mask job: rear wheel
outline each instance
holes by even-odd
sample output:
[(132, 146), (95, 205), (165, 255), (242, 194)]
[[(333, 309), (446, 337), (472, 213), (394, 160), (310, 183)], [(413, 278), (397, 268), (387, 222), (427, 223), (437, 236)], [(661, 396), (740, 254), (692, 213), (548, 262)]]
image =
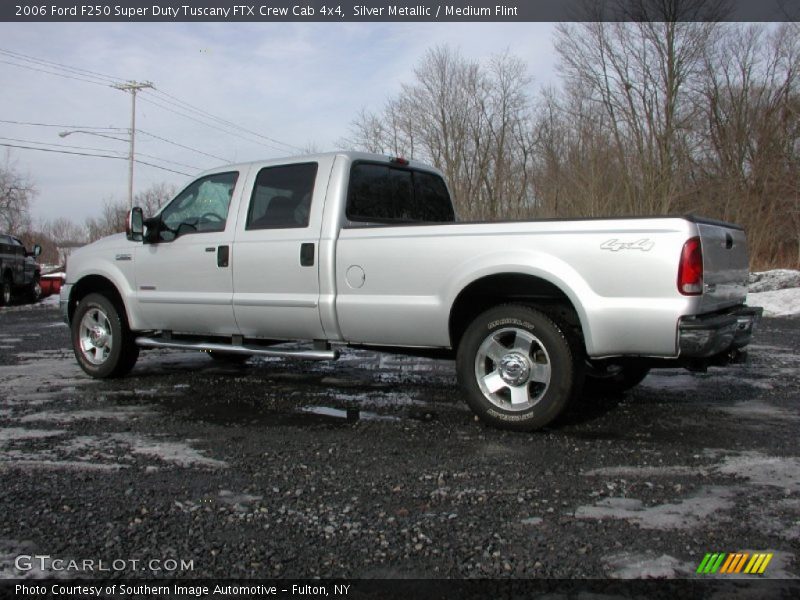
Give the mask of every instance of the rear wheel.
[(543, 427), (555, 419), (564, 409), (581, 383), (580, 365), (572, 348), (560, 326), (543, 313), (524, 305), (504, 305), (489, 310), (477, 317), (466, 331), (459, 346), (457, 361), (457, 374), (469, 405), (482, 420), (500, 428), (518, 430), (531, 430)]
[(138, 358), (139, 350), (129, 329), (124, 315), (106, 296), (99, 294), (90, 294), (81, 300), (76, 309), (72, 323), (72, 339), (74, 353), (82, 369), (91, 376), (97, 378), (110, 378), (123, 376), (133, 368)]

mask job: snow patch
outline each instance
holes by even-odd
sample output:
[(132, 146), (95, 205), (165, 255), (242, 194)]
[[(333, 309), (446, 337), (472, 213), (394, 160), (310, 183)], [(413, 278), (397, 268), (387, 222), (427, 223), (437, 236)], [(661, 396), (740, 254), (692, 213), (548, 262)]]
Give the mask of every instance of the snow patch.
[(0, 446), (16, 441), (38, 439), (62, 435), (67, 432), (63, 430), (52, 430), (30, 429), (14, 427), (8, 428), (0, 428)]
[(749, 292), (755, 293), (800, 287), (800, 271), (787, 269), (777, 269), (767, 271), (750, 273), (749, 278)]
[(697, 494), (673, 504), (664, 504), (645, 507), (640, 499), (613, 497), (603, 499), (591, 506), (579, 506), (575, 512), (575, 518), (601, 520), (606, 518), (626, 520), (644, 529), (670, 530), (675, 529), (692, 529), (707, 521), (715, 512), (732, 509), (735, 503), (730, 499), (738, 491), (734, 488), (714, 486), (701, 488)]
[(750, 306), (760, 306), (764, 308), (764, 316), (770, 317), (789, 316), (800, 314), (800, 288), (793, 288), (755, 293), (749, 293), (747, 297), (747, 304)]
[(53, 421), (61, 423), (67, 423), (84, 420), (102, 420), (106, 419), (119, 420), (126, 420), (154, 415), (155, 412), (146, 407), (138, 406), (133, 406), (129, 407), (113, 407), (106, 409), (67, 412), (45, 411), (24, 416), (18, 420), (24, 423), (30, 422), (49, 421)]
[(764, 316), (790, 316), (800, 314), (800, 270), (777, 269), (772, 271), (756, 272), (750, 274), (749, 291), (747, 298), (747, 304), (751, 306), (760, 306), (764, 308)]
[(585, 472), (584, 475), (589, 476), (620, 477), (633, 477), (637, 478), (660, 477), (664, 477), (706, 475), (709, 471), (704, 467), (696, 467), (681, 465), (674, 465), (661, 467), (651, 466), (623, 466), (607, 467), (595, 469)]
[(615, 579), (670, 579), (678, 577), (685, 577), (695, 570), (693, 563), (686, 563), (666, 554), (659, 556), (649, 553), (643, 555), (639, 553), (620, 553), (601, 558), (604, 568), (609, 577)]
[(769, 456), (753, 451), (742, 453), (736, 456), (728, 456), (724, 458), (721, 465), (716, 468), (719, 473), (737, 476), (748, 480), (751, 484), (763, 486), (777, 487), (793, 493), (800, 492), (800, 460), (796, 457), (781, 457)]
[(181, 442), (154, 440), (126, 433), (113, 434), (111, 438), (124, 443), (128, 445), (133, 453), (157, 458), (165, 462), (173, 463), (179, 466), (190, 467), (222, 468), (227, 467), (227, 463), (223, 461), (206, 457), (187, 443)]

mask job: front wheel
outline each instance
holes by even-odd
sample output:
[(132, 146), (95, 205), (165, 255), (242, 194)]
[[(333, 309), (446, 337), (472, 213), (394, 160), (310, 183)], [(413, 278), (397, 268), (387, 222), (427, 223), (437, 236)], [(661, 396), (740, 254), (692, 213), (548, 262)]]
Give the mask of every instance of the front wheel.
[(28, 289), (28, 299), (31, 303), (35, 303), (39, 301), (42, 296), (42, 290), (40, 280), (37, 276), (30, 285)]
[(10, 306), (12, 301), (12, 280), (8, 277), (4, 277), (0, 282), (0, 306)]
[(127, 325), (124, 314), (105, 296), (100, 294), (90, 294), (81, 300), (76, 309), (72, 323), (72, 340), (74, 352), (80, 366), (88, 374), (96, 378), (110, 378), (123, 376), (131, 370), (138, 358), (139, 350)]
[(582, 381), (580, 363), (564, 332), (556, 323), (543, 313), (524, 305), (504, 305), (489, 310), (477, 317), (467, 329), (459, 346), (457, 358), (457, 374), (469, 405), (482, 420), (500, 428), (526, 431), (541, 428), (553, 421), (564, 409)]

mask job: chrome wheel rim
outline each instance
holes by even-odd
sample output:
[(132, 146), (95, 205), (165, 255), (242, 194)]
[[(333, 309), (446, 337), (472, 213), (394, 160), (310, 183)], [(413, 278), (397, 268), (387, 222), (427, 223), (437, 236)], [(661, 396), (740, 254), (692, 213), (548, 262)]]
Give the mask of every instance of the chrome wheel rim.
[(551, 363), (549, 355), (541, 341), (529, 331), (519, 328), (511, 327), (498, 330), (487, 336), (478, 348), (475, 361), (475, 377), (481, 391), (492, 404), (506, 411), (524, 411), (537, 404), (548, 390), (551, 378)]
[(113, 337), (110, 322), (104, 311), (93, 306), (83, 317), (80, 323), (79, 332), (80, 349), (87, 361), (94, 365), (102, 365), (108, 358), (113, 346)]
[(8, 305), (10, 304), (11, 296), (11, 285), (7, 282), (3, 282), (2, 286), (3, 304)]
[(41, 297), (42, 291), (40, 283), (37, 280), (34, 284), (33, 292), (34, 296), (37, 300)]

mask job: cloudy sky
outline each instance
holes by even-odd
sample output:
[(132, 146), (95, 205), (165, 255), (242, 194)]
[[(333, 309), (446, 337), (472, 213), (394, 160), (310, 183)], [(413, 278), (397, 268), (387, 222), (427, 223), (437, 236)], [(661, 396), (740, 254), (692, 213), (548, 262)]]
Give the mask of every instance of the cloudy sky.
[[(137, 102), (137, 129), (227, 160), (219, 160), (144, 135), (137, 135), (137, 151), (159, 159), (141, 158), (193, 176), (200, 170), (228, 162), (291, 155), (291, 149), (261, 138), (231, 136), (227, 125), (216, 129), (177, 114), (174, 98), (283, 143), (332, 151), (361, 107), (377, 108), (412, 77), (412, 69), (430, 46), (448, 43), (470, 58), (483, 59), (506, 50), (528, 61), (534, 89), (555, 79), (555, 59), (552, 49), (553, 24), (452, 23), (232, 24), (19, 24), (1, 23), (0, 49), (124, 80), (148, 80), (168, 96), (141, 93)], [(14, 63), (75, 77), (75, 73), (51, 65), (35, 64), (0, 53), (0, 120), (59, 125), (53, 128), (0, 122), (0, 143), (44, 147), (30, 142), (76, 146), (62, 150), (92, 153), (114, 151), (124, 158), (128, 144), (83, 132), (60, 138), (58, 132), (86, 127), (123, 127), (117, 135), (125, 138), (130, 116), (130, 95), (100, 83), (80, 81), (9, 64)], [(30, 175), (39, 191), (32, 209), (35, 220), (68, 217), (80, 223), (98, 211), (105, 199), (127, 198), (127, 161), (52, 153), (13, 148), (10, 158), (18, 169)], [(190, 177), (137, 164), (134, 189), (140, 190), (162, 180), (182, 186)], [(6, 146), (0, 147), (4, 161)]]

